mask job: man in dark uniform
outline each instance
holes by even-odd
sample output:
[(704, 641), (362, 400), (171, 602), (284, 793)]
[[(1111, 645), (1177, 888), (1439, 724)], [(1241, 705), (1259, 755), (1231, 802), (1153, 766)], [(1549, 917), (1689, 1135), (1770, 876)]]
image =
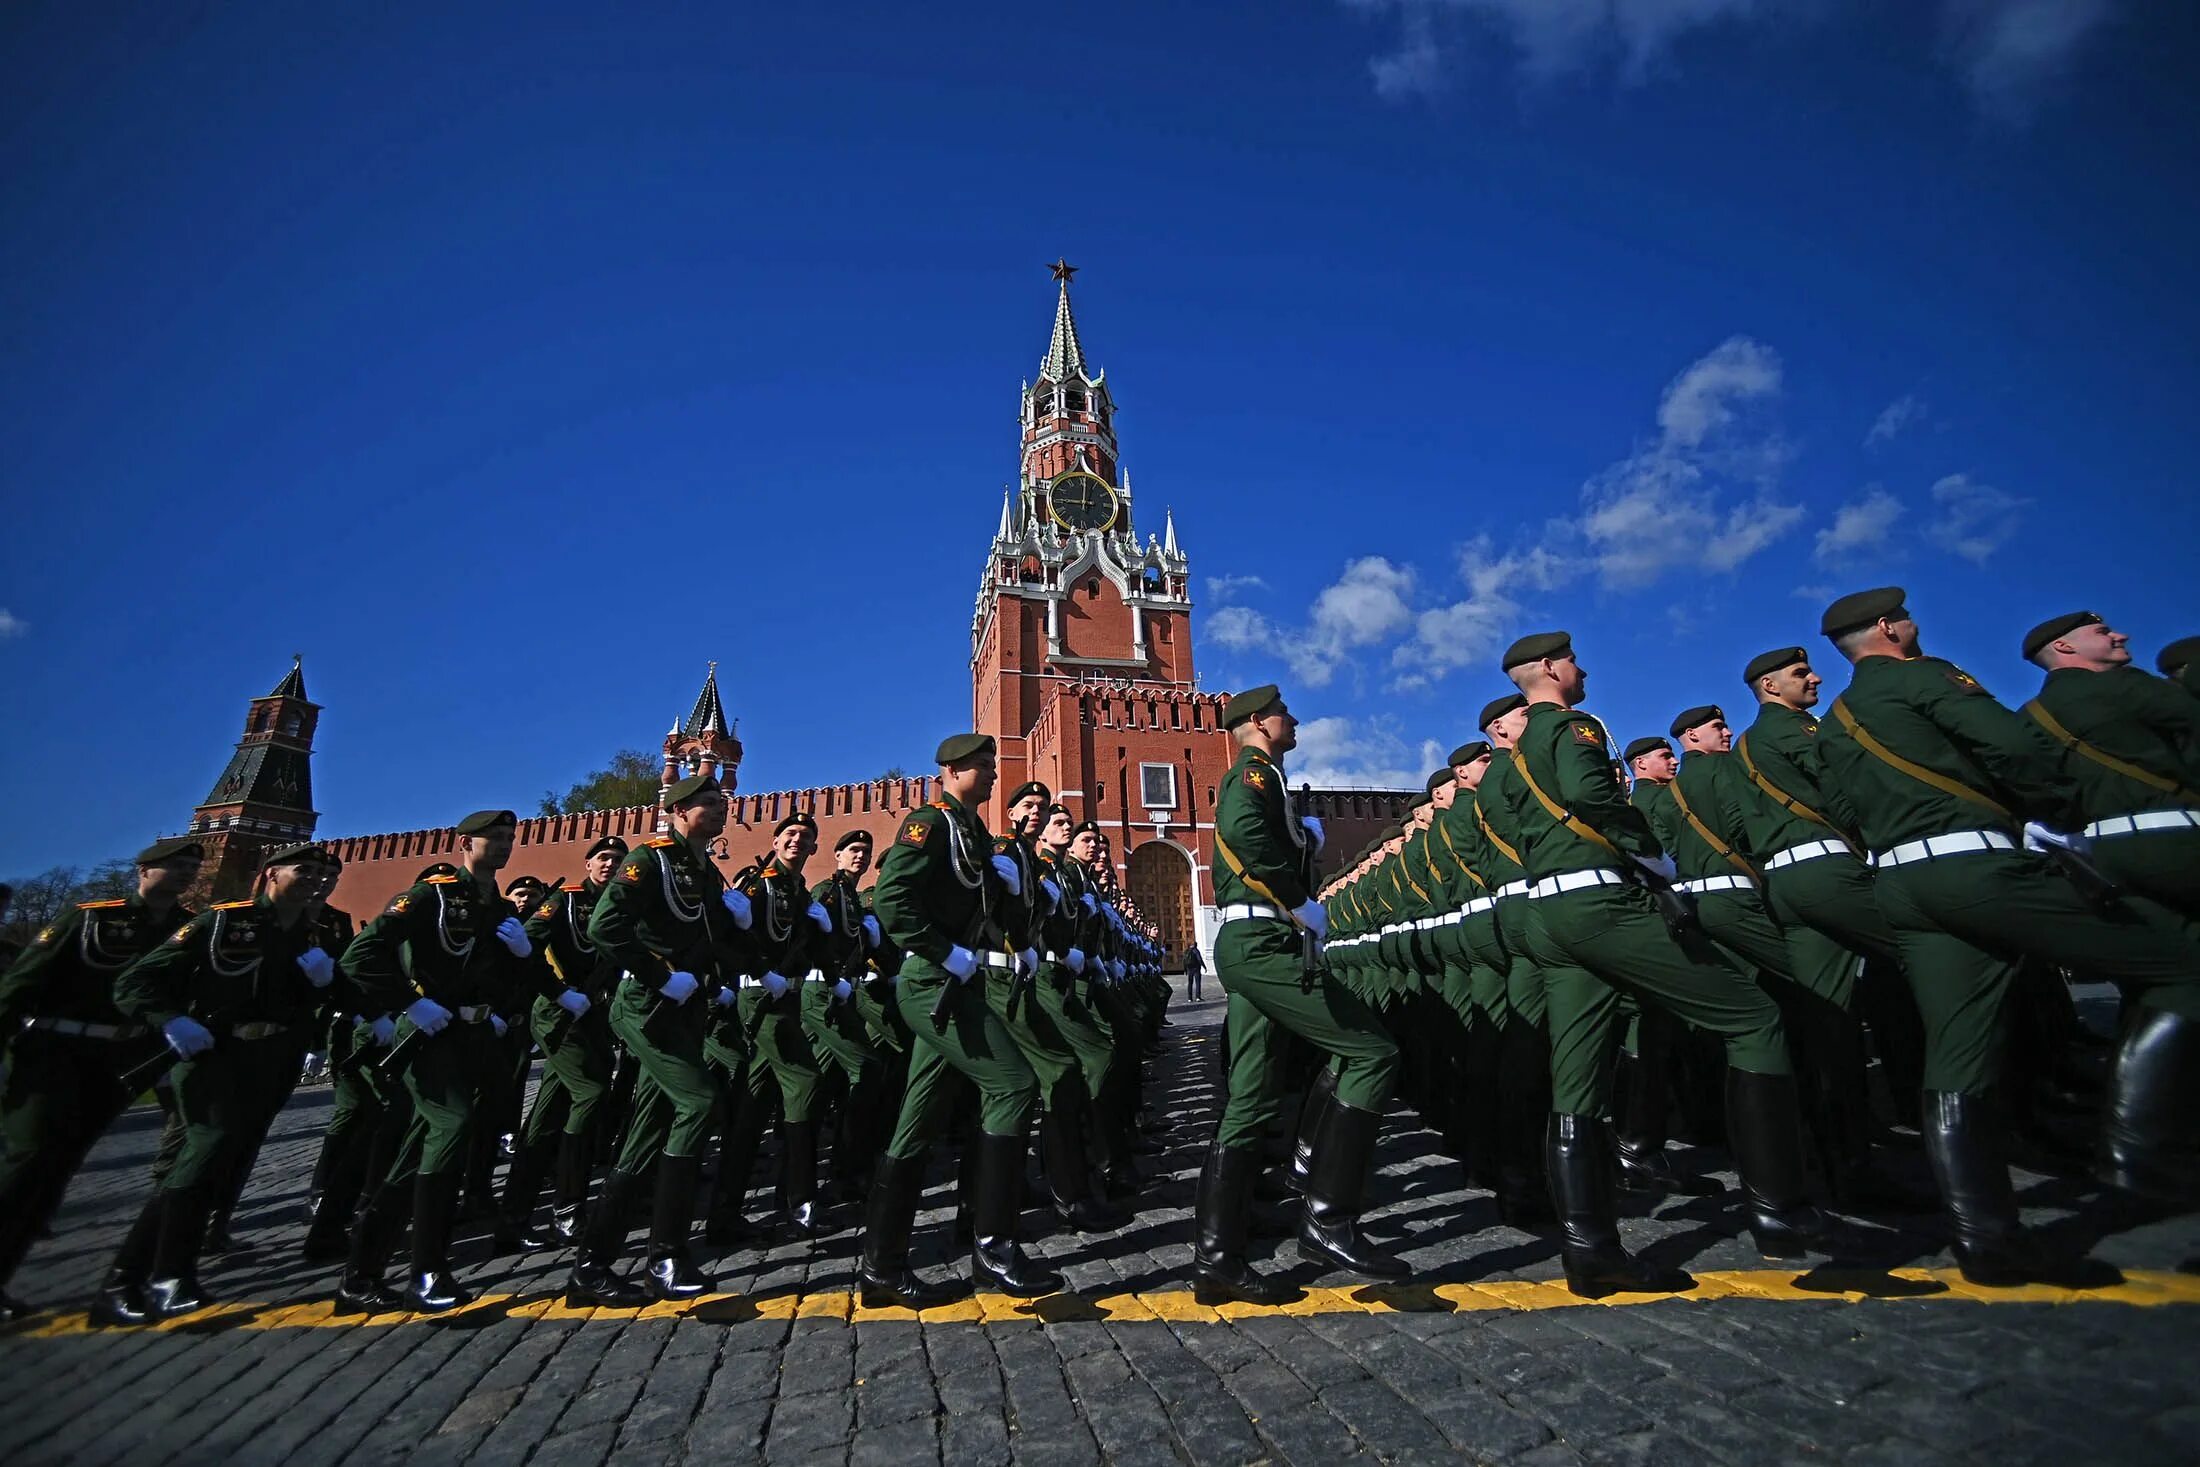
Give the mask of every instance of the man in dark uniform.
[(2164, 646), (2157, 655), (2157, 670), (2161, 676), (2193, 695), (2200, 696), (2200, 636), (2188, 636), (2174, 641)]
[(1217, 894), (1223, 924), (1216, 940), (1217, 975), (1228, 995), (1228, 1098), (1202, 1170), (1196, 1201), (1195, 1290), (1203, 1303), (1235, 1298), (1254, 1303), (1285, 1303), (1297, 1292), (1255, 1272), (1244, 1257), (1252, 1193), (1266, 1130), (1280, 1113), (1283, 1052), (1293, 1034), (1327, 1054), (1334, 1074), (1325, 1099), (1301, 1125), (1311, 1138), (1299, 1242), (1303, 1256), (1374, 1278), (1404, 1278), (1406, 1262), (1368, 1243), (1357, 1227), (1382, 1114), (1397, 1080), (1399, 1051), (1372, 1009), (1334, 978), (1321, 956), (1327, 913), (1312, 893), (1319, 838), (1289, 807), (1281, 758), (1296, 746), (1297, 722), (1275, 685), (1239, 692), (1224, 705), (1224, 721), (1239, 751), (1218, 792), (1216, 812)]
[(155, 842), (136, 856), (136, 893), (131, 897), (82, 903), (40, 932), (0, 978), (0, 1052), (7, 1074), (0, 1100), (0, 1307), (0, 1321), (20, 1317), (25, 1307), (6, 1296), (5, 1287), (61, 1200), (68, 1183), (92, 1146), (136, 1096), (121, 1077), (157, 1052), (162, 1035), (124, 1017), (114, 1005), (113, 980), (124, 967), (193, 919), (178, 899), (197, 878), (204, 850), (196, 841), (178, 838)]
[(269, 854), (254, 899), (218, 904), (123, 970), (114, 981), (115, 1006), (122, 1014), (164, 1034), (180, 1061), (171, 1074), (176, 1110), (184, 1125), (183, 1145), (123, 1247), (114, 1274), (136, 1274), (135, 1252), (150, 1240), (150, 1282), (140, 1302), (132, 1290), (103, 1290), (101, 1303), (110, 1323), (135, 1323), (192, 1312), (208, 1302), (196, 1273), (211, 1210), (294, 1088), (323, 998), (338, 972), (308, 911), (321, 888), (323, 852), (312, 844), (293, 844)]
[(829, 1066), (838, 1090), (838, 1121), (833, 1145), (834, 1189), (839, 1198), (855, 1201), (868, 1193), (870, 1167), (892, 1118), (885, 1111), (886, 1064), (872, 1040), (859, 989), (882, 935), (876, 918), (867, 911), (859, 884), (873, 860), (873, 839), (869, 831), (857, 828), (841, 835), (833, 845), (833, 870), (810, 890), (811, 901), (826, 913), (829, 922), (816, 954), (815, 981), (805, 984), (802, 998), (803, 1025), (814, 1052)]
[(959, 1082), (968, 1081), (979, 1091), (979, 1122), (971, 1182), (972, 1281), (1017, 1297), (1035, 1297), (1061, 1289), (1062, 1277), (1025, 1256), (1016, 1239), (1029, 1122), (1039, 1098), (1039, 1081), (975, 982), (982, 952), (1003, 946), (1000, 917), (1020, 874), (1006, 856), (994, 856), (992, 839), (975, 807), (989, 797), (997, 777), (997, 749), (992, 737), (968, 732), (938, 745), (939, 796), (905, 818), (881, 865), (873, 906), (886, 938), (904, 953), (896, 997), (913, 1039), (914, 1052), (898, 1124), (876, 1164), (866, 1211), (858, 1279), (864, 1304), (922, 1308), (947, 1296), (909, 1267), (909, 1237), (929, 1146), (947, 1121)]
[[(363, 994), (362, 1012), (403, 1012), (392, 1056), (402, 1055), (402, 1102), (410, 1117), (388, 1174), (367, 1195), (357, 1218), (337, 1307), (348, 1312), (378, 1312), (399, 1304), (421, 1313), (445, 1313), (472, 1300), (452, 1277), (447, 1251), (484, 1079), (505, 1061), (498, 1031), (535, 983), (532, 942), (496, 883), (515, 841), (516, 817), (506, 809), (471, 813), (458, 823), (458, 872), (429, 876), (399, 895), (353, 940), (346, 969)], [(401, 1301), (383, 1286), (382, 1274), (408, 1199), (411, 1213), (411, 1268)]]
[(780, 1109), (781, 1178), (777, 1190), (779, 1220), (798, 1238), (814, 1241), (829, 1232), (817, 1187), (818, 1119), (823, 1071), (805, 1023), (805, 986), (832, 989), (820, 970), (831, 920), (825, 908), (813, 899), (801, 873), (818, 844), (815, 817), (798, 809), (774, 826), (771, 852), (736, 876), (732, 888), (748, 901), (754, 916), (748, 931), (753, 979), (744, 983), (737, 999), (741, 1022), (754, 1050), (747, 1071), (748, 1101), (758, 1125), (776, 1100)]
[(1577, 1294), (1675, 1287), (1679, 1276), (1645, 1267), (1619, 1245), (1599, 1120), (1609, 1103), (1610, 1063), (1623, 996), (1662, 1006), (1681, 1020), (1721, 1037), (1726, 1047), (1729, 1139), (1743, 1185), (1750, 1232), (1766, 1257), (1791, 1257), (1826, 1247), (1829, 1225), (1805, 1197), (1796, 1086), (1778, 1008), (1771, 999), (1660, 908), (1674, 875), (1644, 816), (1625, 799), (1601, 724), (1576, 709), (1586, 682), (1566, 632), (1547, 632), (1518, 639), (1504, 655), (1503, 668), (1528, 701), (1528, 715), (1514, 762), (1518, 786), (1508, 791), (1514, 824), (1524, 834), (1523, 863), (1536, 881), (1529, 910), (1528, 945), (1544, 970), (1550, 1023), (1553, 1106), (1548, 1148), (1568, 1283)]
[(747, 902), (729, 894), (709, 847), (725, 827), (728, 806), (723, 790), (710, 775), (690, 775), (672, 784), (664, 797), (672, 832), (644, 843), (625, 858), (595, 904), (588, 935), (607, 961), (625, 972), (611, 1004), (611, 1028), (642, 1068), (624, 1144), (589, 1218), (565, 1298), (573, 1305), (631, 1306), (643, 1295), (614, 1271), (638, 1177), (654, 1164), (656, 1179), (648, 1253), (648, 1293), (660, 1299), (692, 1298), (712, 1287), (688, 1254), (702, 1149), (713, 1124), (718, 1095), (704, 1058), (704, 1032), (710, 1000), (697, 993), (725, 993), (743, 969), (738, 927), (750, 916)]
[(559, 1242), (576, 1243), (592, 1167), (596, 1131), (612, 1073), (614, 1044), (607, 1014), (621, 970), (588, 936), (595, 905), (630, 848), (622, 837), (606, 834), (586, 848), (582, 880), (568, 883), (541, 902), (525, 924), (528, 936), (563, 987), (555, 994), (535, 997), (529, 1027), (544, 1056), (544, 1068), (507, 1176), (501, 1210), (503, 1234), (514, 1237), (526, 1235), (546, 1171), (553, 1173), (552, 1231)]
[(2003, 1005), (2020, 962), (2035, 958), (2120, 986), (2134, 1010), (2118, 1059), (2096, 1173), (2113, 1185), (2176, 1201), (2195, 1196), (2194, 1077), (2200, 1074), (2200, 945), (2170, 923), (2158, 923), (2120, 902), (2088, 898), (2048, 856), (2024, 848), (2027, 821), (2060, 831), (2083, 825), (2083, 797), (2057, 746), (2035, 722), (2000, 705), (1968, 672), (1924, 653), (1901, 587), (1886, 587), (1845, 596), (1828, 607), (1820, 627), (1855, 670), (1817, 741), (1817, 754), (1874, 856), (1876, 901), (1897, 934), (1926, 1028), (1924, 1139), (1957, 1236), (1955, 1253), (1967, 1279), (1992, 1286), (2060, 1275), (2064, 1270), (2019, 1223), (1990, 1094), (2001, 1079)]

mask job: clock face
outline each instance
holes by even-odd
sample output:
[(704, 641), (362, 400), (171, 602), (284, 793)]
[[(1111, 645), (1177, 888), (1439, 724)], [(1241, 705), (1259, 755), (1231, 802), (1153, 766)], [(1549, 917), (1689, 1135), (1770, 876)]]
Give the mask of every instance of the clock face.
[(1114, 490), (1098, 477), (1082, 472), (1072, 472), (1056, 478), (1049, 486), (1048, 494), (1051, 514), (1057, 523), (1070, 530), (1090, 531), (1106, 529), (1115, 521), (1119, 504)]

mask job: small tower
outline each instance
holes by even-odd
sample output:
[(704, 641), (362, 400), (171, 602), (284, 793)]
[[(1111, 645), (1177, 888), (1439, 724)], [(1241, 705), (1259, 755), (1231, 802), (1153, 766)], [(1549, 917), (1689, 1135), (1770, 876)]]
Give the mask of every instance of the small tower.
[(302, 676), (302, 658), (294, 658), (293, 666), (269, 694), (250, 701), (243, 734), (229, 763), (194, 814), (188, 832), (206, 848), (199, 881), (185, 900), (194, 905), (247, 898), (263, 857), (274, 847), (311, 839), (318, 819), (312, 800), (310, 760), (319, 707), (307, 699)]
[[(743, 750), (735, 732), (735, 724), (726, 717), (715, 678), (716, 661), (710, 661), (703, 686), (686, 720), (674, 724), (663, 742), (664, 763), (658, 804), (674, 782), (690, 773), (714, 775), (729, 793), (737, 786), (737, 771)], [(669, 829), (669, 823), (660, 812), (658, 829)]]

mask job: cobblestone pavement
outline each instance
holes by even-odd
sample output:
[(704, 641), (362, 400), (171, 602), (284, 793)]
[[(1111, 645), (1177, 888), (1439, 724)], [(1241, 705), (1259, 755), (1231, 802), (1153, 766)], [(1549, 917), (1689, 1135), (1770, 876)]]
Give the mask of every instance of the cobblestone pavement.
[[(1371, 1231), (1403, 1243), (1422, 1274), (1413, 1287), (1374, 1291), (1309, 1273), (1288, 1243), (1260, 1245), (1312, 1291), (1292, 1311), (1198, 1310), (1183, 1293), (1193, 1176), (1214, 1113), (1218, 1003), (1177, 1007), (1153, 1089), (1179, 1119), (1135, 1224), (1112, 1236), (1049, 1238), (1039, 1245), (1077, 1292), (1028, 1307), (994, 1299), (924, 1316), (850, 1309), (852, 1228), (815, 1251), (793, 1245), (718, 1260), (721, 1294), (693, 1306), (589, 1314), (554, 1304), (563, 1256), (491, 1261), (475, 1240), (458, 1257), (484, 1301), (444, 1321), (331, 1322), (319, 1304), (334, 1276), (296, 1263), (302, 1197), (329, 1092), (302, 1090), (270, 1139), (236, 1224), (252, 1249), (212, 1263), (205, 1282), (233, 1307), (145, 1331), (87, 1331), (72, 1313), (38, 1318), (0, 1338), (0, 1459), (12, 1465), (452, 1463), (578, 1467), (596, 1463), (1208, 1463), (1469, 1460), (1512, 1462), (2188, 1463), (2200, 1434), (2200, 1220), (2121, 1217), (2107, 1234), (2075, 1184), (2026, 1177), (2034, 1218), (2094, 1244), (2108, 1287), (2093, 1295), (2033, 1289), (1992, 1298), (1955, 1280), (1933, 1236), (1875, 1232), (1871, 1266), (1801, 1275), (1767, 1268), (1720, 1199), (1687, 1199), (1626, 1222), (1629, 1242), (1696, 1271), (1703, 1287), (1687, 1298), (1588, 1306), (1547, 1283), (1558, 1275), (1552, 1240), (1507, 1229), (1403, 1117), (1386, 1134)], [(140, 1194), (158, 1114), (134, 1111), (96, 1152), (15, 1292), (72, 1311), (88, 1298)], [(921, 1219), (916, 1257), (928, 1271), (961, 1270), (942, 1210)]]

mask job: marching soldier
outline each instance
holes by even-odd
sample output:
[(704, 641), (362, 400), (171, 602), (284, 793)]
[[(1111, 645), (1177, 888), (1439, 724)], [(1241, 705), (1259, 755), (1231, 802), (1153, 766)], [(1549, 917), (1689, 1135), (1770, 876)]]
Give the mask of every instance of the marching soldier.
[(1112, 875), (1106, 836), (1096, 821), (1086, 820), (1073, 825), (1064, 869), (1091, 899), (1092, 921), (1082, 928), (1087, 978), (1081, 993), (1110, 1043), (1107, 1076), (1093, 1098), (1101, 1118), (1095, 1133), (1107, 1136), (1106, 1182), (1110, 1196), (1117, 1199), (1134, 1195), (1142, 1182), (1135, 1157), (1162, 1149), (1139, 1132), (1144, 1047), (1137, 1012), (1113, 971), (1115, 939), (1109, 920)]
[(2025, 823), (2070, 830), (2084, 824), (2083, 794), (2041, 726), (1999, 704), (1968, 672), (1924, 653), (1901, 587), (1845, 595), (1827, 609), (1820, 627), (1855, 670), (1816, 743), (1817, 753), (1874, 855), (1874, 893), (1899, 942), (1926, 1028), (1924, 1135), (1935, 1176), (1957, 1230), (1956, 1257), (1967, 1278), (1988, 1286), (2056, 1276), (2063, 1268), (2019, 1222), (1989, 1095), (2002, 1076), (2001, 1012), (2019, 963), (2033, 957), (2121, 986), (2133, 1010), (2118, 1057), (2095, 1173), (2111, 1185), (2188, 1204), (2197, 1193), (2193, 1118), (2200, 1110), (2200, 945), (2167, 921), (2158, 924), (2098, 891), (2088, 897), (2050, 857), (2024, 848)]
[(846, 831), (833, 845), (834, 869), (810, 891), (810, 899), (828, 918), (825, 936), (818, 949), (818, 981), (804, 985), (803, 1023), (813, 1048), (838, 1076), (840, 1094), (833, 1150), (836, 1194), (853, 1201), (867, 1194), (871, 1162), (884, 1141), (886, 1065), (873, 1043), (859, 988), (882, 936), (877, 920), (866, 908), (858, 885), (873, 861), (873, 838), (867, 829)]
[[(316, 1015), (338, 971), (308, 910), (322, 891), (324, 852), (312, 844), (293, 844), (269, 854), (254, 899), (218, 904), (123, 970), (114, 981), (114, 1004), (124, 1015), (162, 1032), (180, 1061), (171, 1074), (176, 1111), (183, 1124), (183, 1143), (119, 1256), (99, 1308), (108, 1323), (138, 1323), (199, 1310), (208, 1300), (196, 1277), (209, 1217), (295, 1087)], [(142, 1296), (136, 1294), (137, 1254), (150, 1243), (150, 1282)]]
[(1024, 1256), (1016, 1237), (1028, 1128), (1039, 1094), (1038, 1080), (974, 980), (984, 950), (999, 950), (1003, 940), (1000, 916), (1022, 875), (1010, 858), (994, 855), (991, 837), (974, 808), (989, 796), (997, 777), (995, 740), (972, 732), (951, 737), (938, 746), (939, 796), (904, 819), (881, 864), (873, 905), (885, 937), (904, 952), (896, 999), (913, 1037), (914, 1051), (899, 1120), (875, 1168), (866, 1210), (858, 1278), (864, 1303), (923, 1308), (948, 1296), (909, 1267), (909, 1238), (928, 1148), (951, 1111), (958, 1076), (977, 1086), (980, 1118), (972, 1177), (972, 1281), (1020, 1298), (1059, 1291), (1062, 1277)]
[(552, 1233), (559, 1242), (576, 1243), (592, 1170), (595, 1136), (614, 1065), (614, 1042), (609, 1023), (609, 1004), (621, 971), (588, 935), (594, 908), (630, 848), (622, 837), (607, 834), (593, 842), (584, 853), (583, 877), (548, 895), (525, 922), (527, 934), (562, 986), (555, 995), (539, 994), (531, 1005), (530, 1030), (544, 1057), (544, 1068), (507, 1176), (501, 1211), (500, 1234), (533, 1244), (527, 1233), (546, 1170), (553, 1173)]
[(2073, 756), (2065, 765), (2078, 784), (2091, 860), (2124, 889), (2158, 903), (2189, 922), (2200, 922), (2200, 703), (2175, 686), (2132, 666), (2127, 637), (2090, 611), (2056, 617), (2033, 628), (2023, 641), (2024, 655), (2047, 672), (2039, 695), (2022, 709)]
[(1216, 941), (1217, 973), (1228, 993), (1229, 1095), (1199, 1181), (1193, 1273), (1202, 1303), (1234, 1298), (1260, 1304), (1287, 1302), (1297, 1292), (1255, 1272), (1244, 1257), (1253, 1184), (1260, 1168), (1262, 1136), (1280, 1112), (1281, 1061), (1288, 1036), (1296, 1035), (1329, 1054), (1334, 1084), (1302, 1125), (1313, 1137), (1299, 1241), (1304, 1256), (1376, 1278), (1401, 1278), (1409, 1271), (1404, 1261), (1369, 1244), (1357, 1227), (1383, 1110), (1396, 1082), (1399, 1052), (1371, 1009), (1333, 977), (1319, 955), (1327, 916), (1311, 889), (1321, 832), (1290, 812), (1280, 759), (1296, 745), (1297, 722), (1274, 684), (1240, 692), (1225, 704), (1223, 720), (1238, 746), (1238, 756), (1224, 777), (1216, 804), (1217, 893), (1223, 924)]
[(630, 1124), (587, 1223), (565, 1296), (571, 1305), (629, 1306), (647, 1297), (615, 1271), (639, 1177), (654, 1164), (656, 1175), (648, 1248), (647, 1295), (662, 1299), (692, 1298), (713, 1286), (690, 1259), (689, 1242), (703, 1147), (713, 1124), (718, 1095), (703, 1056), (709, 992), (724, 998), (745, 963), (736, 934), (753, 915), (747, 901), (731, 891), (708, 851), (727, 823), (727, 800), (715, 777), (698, 773), (673, 782), (664, 798), (672, 833), (649, 840), (623, 858), (594, 905), (587, 932), (606, 964), (624, 971), (610, 1005), (610, 1027), (640, 1067)]
[(1543, 969), (1550, 1023), (1553, 1106), (1548, 1150), (1569, 1288), (1590, 1297), (1615, 1288), (1661, 1290), (1679, 1284), (1675, 1275), (1645, 1266), (1622, 1249), (1617, 1234), (1599, 1121), (1609, 1099), (1609, 1056), (1623, 993), (1663, 1006), (1684, 1021), (1722, 1037), (1727, 1050), (1729, 1138), (1746, 1195), (1750, 1232), (1767, 1257), (1793, 1257), (1823, 1247), (1829, 1225), (1803, 1195), (1796, 1087), (1778, 1009), (1767, 995), (1695, 940), (1675, 932), (1659, 903), (1671, 900), (1671, 868), (1645, 820), (1622, 792), (1601, 725), (1576, 709), (1586, 680), (1566, 632), (1551, 632), (1519, 638), (1505, 654), (1502, 667), (1527, 699), (1528, 714), (1513, 764), (1518, 786), (1507, 790), (1514, 823), (1526, 837), (1521, 855), (1536, 883), (1529, 908), (1528, 945)]
[(1135, 1041), (1128, 1049), (1128, 1066), (1118, 1064), (1118, 1038), (1093, 993), (1098, 982), (1099, 904), (1089, 873), (1074, 854), (1078, 825), (1067, 807), (1054, 803), (1041, 816), (1036, 852), (1047, 877), (1060, 893), (1042, 929), (1044, 960), (1035, 997), (1049, 1020), (1075, 1053), (1082, 1076), (1093, 1160), (1110, 1195), (1127, 1195), (1135, 1188), (1135, 1097), (1138, 1059)]
[[(499, 1045), (504, 1012), (515, 1012), (532, 975), (526, 965), (534, 950), (516, 913), (497, 888), (497, 874), (510, 859), (517, 819), (509, 810), (484, 810), (459, 821), (459, 871), (428, 876), (397, 897), (358, 934), (347, 956), (347, 969), (365, 997), (365, 1011), (403, 1011), (390, 1061), (402, 1063), (402, 1097), (391, 1097), (410, 1116), (389, 1173), (368, 1194), (354, 1223), (351, 1252), (337, 1302), (342, 1312), (378, 1312), (400, 1305), (422, 1313), (445, 1313), (472, 1300), (451, 1276), (447, 1250), (484, 1078), (505, 1061)], [(390, 1294), (381, 1280), (409, 1185), (412, 1237), (408, 1285), (401, 1297)]]
[(156, 842), (136, 854), (135, 893), (130, 897), (81, 903), (41, 931), (0, 977), (0, 1051), (6, 1058), (5, 1092), (0, 1092), (0, 1305), (0, 1321), (20, 1317), (26, 1309), (3, 1292), (33, 1242), (41, 1234), (86, 1153), (136, 1096), (121, 1077), (155, 1053), (164, 1035), (124, 1016), (114, 1004), (113, 982), (119, 971), (194, 919), (179, 899), (198, 877), (204, 849), (194, 840), (176, 838)]

